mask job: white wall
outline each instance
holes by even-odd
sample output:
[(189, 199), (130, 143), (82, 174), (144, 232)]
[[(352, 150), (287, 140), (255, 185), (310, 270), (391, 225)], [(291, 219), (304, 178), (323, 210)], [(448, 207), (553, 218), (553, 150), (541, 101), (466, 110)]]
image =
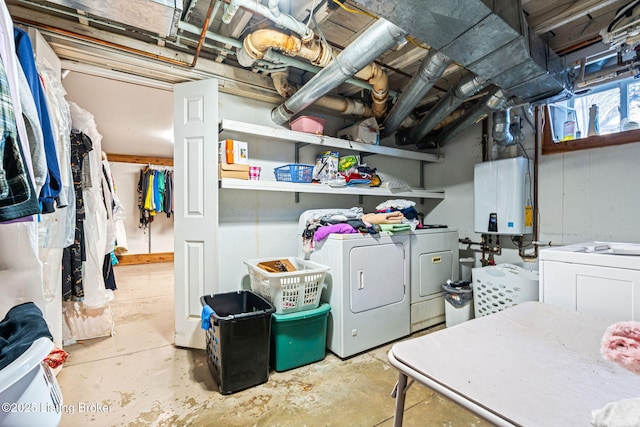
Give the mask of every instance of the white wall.
[(637, 183), (640, 182), (640, 169), (637, 164), (640, 157), (640, 144), (636, 143), (611, 147), (590, 149), (571, 153), (542, 156), (540, 164), (540, 190), (541, 240), (567, 244), (596, 240), (640, 243), (640, 230), (637, 220), (640, 209), (640, 190)]
[[(98, 130), (103, 137), (102, 144), (103, 151), (109, 153), (173, 158), (173, 95), (172, 91), (119, 81), (77, 72), (69, 72), (62, 82), (67, 92), (67, 100), (74, 102), (94, 115)], [(129, 254), (173, 252), (173, 219), (167, 218), (165, 214), (158, 214), (148, 230), (139, 229), (139, 211), (137, 207), (137, 191), (138, 173), (143, 164), (111, 162), (110, 164), (116, 187), (116, 192), (125, 207), (127, 215), (125, 226), (127, 234)]]

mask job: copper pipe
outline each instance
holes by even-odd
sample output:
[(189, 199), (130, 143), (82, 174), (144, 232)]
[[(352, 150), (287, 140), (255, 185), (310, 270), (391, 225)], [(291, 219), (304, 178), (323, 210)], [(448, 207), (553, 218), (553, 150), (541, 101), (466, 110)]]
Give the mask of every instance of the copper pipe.
[(202, 31), (200, 35), (194, 56), (190, 67), (195, 67), (198, 58), (208, 30), (211, 17), (214, 9), (214, 5), (217, 3), (215, 8), (216, 13), (220, 5), (217, 0), (212, 0), (208, 9), (206, 17), (203, 24)]
[(193, 67), (190, 63), (159, 55), (150, 53), (142, 50), (111, 42), (80, 34), (23, 18), (15, 18), (14, 21), (17, 22), (54, 33), (79, 39), (87, 41), (96, 44), (112, 48), (157, 60), (175, 65), (186, 67)]
[(602, 36), (598, 35), (570, 46), (557, 50), (555, 54), (562, 55), (566, 55), (575, 51), (586, 47), (591, 45), (602, 41)]

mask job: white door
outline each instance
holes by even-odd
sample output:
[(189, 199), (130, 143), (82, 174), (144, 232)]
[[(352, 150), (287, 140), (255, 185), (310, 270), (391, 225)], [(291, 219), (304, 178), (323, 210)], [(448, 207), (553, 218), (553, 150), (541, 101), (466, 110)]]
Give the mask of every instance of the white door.
[(371, 246), (355, 247), (350, 252), (350, 309), (352, 313), (358, 313), (396, 303), (402, 301), (405, 296), (404, 246), (399, 243), (390, 243)]
[(175, 192), (174, 249), (175, 329), (175, 346), (205, 349), (205, 334), (200, 328), (201, 296), (214, 293), (218, 290), (217, 276), (218, 268), (218, 172), (217, 168), (218, 144), (218, 82), (214, 79), (177, 84), (174, 88), (174, 186)]

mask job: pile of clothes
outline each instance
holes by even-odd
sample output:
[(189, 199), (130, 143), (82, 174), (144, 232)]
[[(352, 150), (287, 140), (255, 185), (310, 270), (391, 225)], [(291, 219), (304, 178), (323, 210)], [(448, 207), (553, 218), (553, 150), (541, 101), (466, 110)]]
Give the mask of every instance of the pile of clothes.
[(408, 231), (421, 226), (415, 206), (415, 201), (401, 200), (389, 200), (377, 206), (374, 213), (365, 213), (361, 207), (355, 207), (348, 209), (327, 210), (306, 220), (304, 230), (302, 234), (304, 252), (309, 253), (313, 251), (315, 243), (326, 239), (331, 233), (344, 234), (364, 233), (371, 234), (377, 234), (381, 232), (389, 232)]

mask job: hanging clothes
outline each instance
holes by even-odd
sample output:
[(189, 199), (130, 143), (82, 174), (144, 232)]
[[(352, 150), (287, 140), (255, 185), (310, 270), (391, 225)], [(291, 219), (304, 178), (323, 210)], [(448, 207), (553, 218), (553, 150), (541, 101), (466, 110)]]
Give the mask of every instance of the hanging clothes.
[[(2, 294), (0, 301), (0, 316), (4, 315), (10, 308), (24, 301), (33, 301), (41, 310), (45, 310), (42, 283), (43, 266), (38, 258), (37, 247), (37, 227), (33, 213), (33, 204), (23, 212), (27, 216), (0, 223), (0, 287)], [(21, 181), (27, 184), (22, 188), (29, 189), (29, 205), (35, 197), (36, 205), (38, 195), (35, 191), (33, 170), (29, 148), (29, 141), (23, 117), (17, 73), (18, 66), (13, 35), (13, 23), (5, 2), (1, 1), (0, 6), (0, 55), (3, 80), (0, 90), (4, 94), (3, 99), (9, 94), (8, 99), (12, 107), (17, 131), (16, 136), (11, 139), (11, 143), (7, 145), (4, 132), (0, 133), (0, 140), (5, 141), (4, 146), (0, 147), (0, 168), (4, 171), (3, 176), (7, 179), (6, 166), (9, 162)], [(15, 163), (5, 158), (5, 153), (16, 158)]]
[(169, 219), (173, 212), (173, 171), (169, 169), (160, 170), (147, 166), (140, 170), (137, 187), (138, 197), (138, 206), (140, 213), (139, 227), (146, 230), (156, 214), (164, 212)]
[(54, 201), (58, 196), (62, 188), (60, 172), (53, 131), (45, 95), (41, 80), (36, 68), (32, 45), (28, 35), (25, 31), (18, 28), (14, 28), (14, 32), (16, 52), (21, 66), (27, 79), (37, 109), (43, 135), (47, 167), (48, 172), (40, 194), (40, 201), (42, 213), (49, 213), (54, 212)]
[(34, 187), (26, 166), (26, 162), (22, 148), (17, 139), (18, 135), (13, 106), (9, 90), (9, 86), (4, 66), (0, 66), (0, 129), (2, 133), (0, 137), (0, 191), (0, 221), (7, 221), (37, 214), (39, 209)]
[(82, 171), (85, 158), (89, 152), (93, 149), (91, 140), (83, 133), (77, 130), (72, 130), (70, 138), (71, 142), (71, 167), (75, 192), (76, 208), (76, 214), (75, 235), (73, 244), (65, 248), (63, 252), (62, 266), (63, 270), (62, 279), (62, 295), (64, 300), (78, 300), (84, 298), (83, 275), (83, 261), (86, 261), (84, 226), (85, 212), (83, 192), (83, 175)]

